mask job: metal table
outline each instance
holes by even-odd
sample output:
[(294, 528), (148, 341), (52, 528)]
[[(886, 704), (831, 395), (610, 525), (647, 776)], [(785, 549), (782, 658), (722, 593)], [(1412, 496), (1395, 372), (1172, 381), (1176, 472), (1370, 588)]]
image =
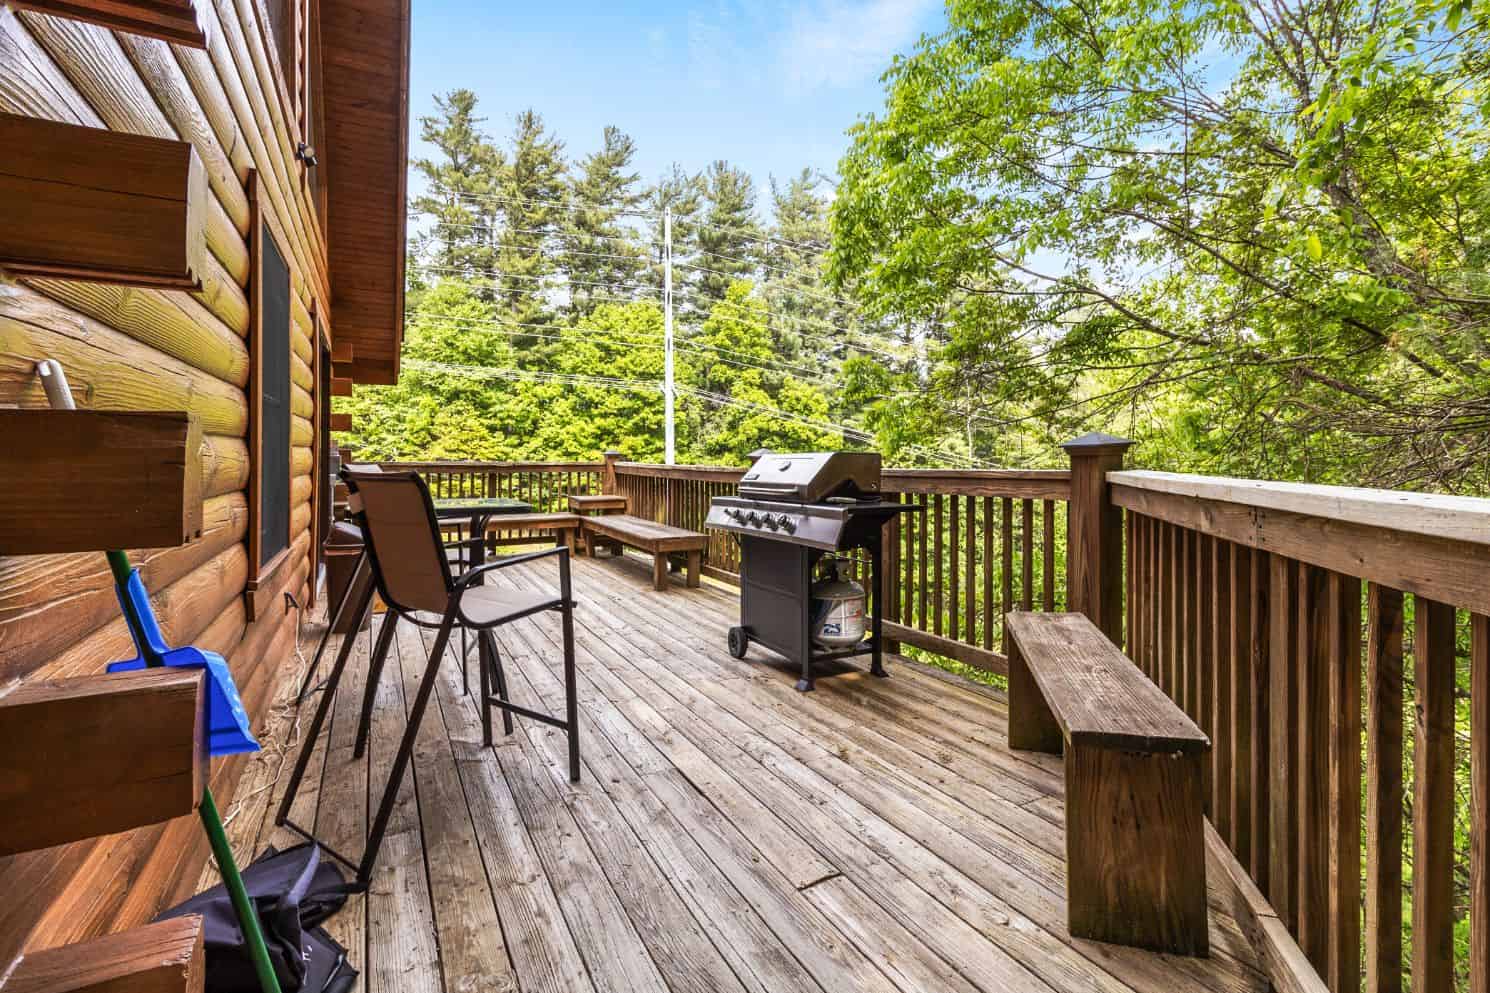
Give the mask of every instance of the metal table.
[[(468, 536), (472, 539), (483, 536), (492, 517), (508, 514), (532, 513), (532, 504), (514, 498), (492, 497), (474, 497), (470, 498), (433, 498), (436, 517), (442, 521), (468, 519)], [(477, 568), (485, 562), (485, 541), (470, 544), (471, 551), (470, 568)]]

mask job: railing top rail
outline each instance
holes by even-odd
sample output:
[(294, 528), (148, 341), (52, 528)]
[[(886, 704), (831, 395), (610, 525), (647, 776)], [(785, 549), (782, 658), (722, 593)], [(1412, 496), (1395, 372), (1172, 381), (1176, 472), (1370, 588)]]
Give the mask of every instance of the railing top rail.
[(959, 469), (887, 468), (882, 471), (882, 486), (890, 492), (937, 494), (943, 493), (956, 495), (1066, 500), (1070, 495), (1070, 470)]
[(1427, 493), (1269, 481), (1133, 470), (1111, 472), (1106, 476), (1110, 484), (1176, 496), (1229, 503), (1450, 540), (1490, 546), (1490, 499)]
[(692, 464), (681, 464), (669, 465), (653, 463), (620, 461), (616, 463), (616, 470), (618, 474), (664, 477), (718, 480), (724, 482), (737, 482), (749, 467), (742, 467)]
[(423, 461), (395, 461), (376, 462), (380, 467), (438, 471), (502, 471), (506, 470), (537, 471), (601, 470), (604, 464), (599, 461), (477, 461), (473, 460)]
[[(1069, 495), (1070, 470), (966, 469), (885, 468), (882, 472), (882, 483), (887, 491), (907, 493), (947, 493), (978, 496), (1008, 496), (1026, 498), (1066, 499)], [(733, 483), (738, 481), (748, 467), (705, 465), (668, 465), (632, 461), (615, 463), (617, 474), (653, 477), (704, 480)]]

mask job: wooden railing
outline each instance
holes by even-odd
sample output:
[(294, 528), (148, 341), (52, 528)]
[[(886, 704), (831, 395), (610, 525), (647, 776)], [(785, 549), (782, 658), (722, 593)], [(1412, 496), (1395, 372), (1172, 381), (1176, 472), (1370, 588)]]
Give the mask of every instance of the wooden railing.
[(567, 496), (574, 494), (600, 493), (603, 463), (585, 461), (551, 462), (496, 461), (380, 462), (383, 468), (416, 470), (424, 477), (434, 497), (510, 497), (531, 503), (535, 512), (555, 512), (567, 510)]
[[(886, 470), (881, 481), (887, 497), (925, 507), (886, 528), (886, 637), (998, 673), (1006, 670), (1002, 616), (1011, 609), (1083, 611), (1212, 737), (1206, 783), (1211, 831), (1232, 877), (1243, 921), (1280, 989), (1490, 991), (1490, 501), (1123, 470), (1124, 440), (1089, 435), (1065, 446), (1072, 468), (1058, 471)], [(611, 452), (601, 463), (435, 463), (419, 466), (439, 493), (515, 495), (554, 510), (567, 492), (623, 492), (634, 514), (700, 531), (712, 496), (734, 492), (743, 468), (627, 463)], [(713, 532), (707, 570), (720, 579), (737, 579), (738, 549), (726, 534)], [(1456, 924), (1470, 942), (1456, 948)]]
[[(1331, 990), (1403, 990), (1449, 991), (1469, 973), (1473, 991), (1490, 989), (1490, 623), (1490, 501), (1144, 472), (1109, 473), (1111, 505), (1126, 511), (1126, 643), (1129, 656), (1210, 734), (1209, 811), (1213, 825)], [(1470, 669), (1468, 738), (1457, 732), (1467, 762), (1456, 763), (1457, 674), (1462, 657)], [(1456, 958), (1455, 935), (1468, 880), (1471, 947)], [(1467, 820), (1458, 803), (1470, 796)], [(1404, 723), (1405, 702), (1415, 717)]]

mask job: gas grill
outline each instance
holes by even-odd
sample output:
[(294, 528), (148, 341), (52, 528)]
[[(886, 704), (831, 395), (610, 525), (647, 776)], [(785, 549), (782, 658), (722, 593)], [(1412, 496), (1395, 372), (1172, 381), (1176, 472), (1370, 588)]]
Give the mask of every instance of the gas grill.
[[(921, 510), (916, 506), (885, 501), (880, 494), (881, 456), (872, 452), (844, 452), (783, 454), (759, 452), (738, 485), (738, 495), (714, 497), (705, 526), (735, 534), (740, 544), (741, 623), (729, 631), (729, 650), (734, 657), (743, 659), (751, 643), (759, 643), (801, 667), (798, 691), (813, 690), (813, 663), (869, 654), (873, 675), (886, 676), (881, 655), (882, 527), (897, 514)], [(868, 637), (856, 644), (828, 650), (813, 644), (812, 585), (825, 557), (861, 549), (866, 553), (871, 570), (867, 602)]]

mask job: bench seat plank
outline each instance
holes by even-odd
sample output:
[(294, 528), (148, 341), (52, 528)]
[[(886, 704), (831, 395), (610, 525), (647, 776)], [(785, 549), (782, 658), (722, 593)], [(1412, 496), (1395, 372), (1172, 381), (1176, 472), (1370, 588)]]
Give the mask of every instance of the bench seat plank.
[(584, 530), (619, 540), (624, 543), (648, 552), (657, 552), (703, 550), (707, 545), (708, 539), (705, 534), (648, 520), (630, 515), (607, 515), (581, 518)]
[(488, 532), (501, 532), (520, 529), (557, 529), (578, 527), (580, 519), (578, 515), (573, 513), (558, 512), (554, 513), (531, 513), (500, 515), (493, 516), (489, 521), (487, 527)]
[(1156, 686), (1085, 616), (1084, 614), (1012, 612), (1006, 616), (1010, 632), (1024, 658), (1039, 660), (1028, 668), (1069, 743), (1145, 752), (1202, 753), (1211, 746), (1206, 734)]

